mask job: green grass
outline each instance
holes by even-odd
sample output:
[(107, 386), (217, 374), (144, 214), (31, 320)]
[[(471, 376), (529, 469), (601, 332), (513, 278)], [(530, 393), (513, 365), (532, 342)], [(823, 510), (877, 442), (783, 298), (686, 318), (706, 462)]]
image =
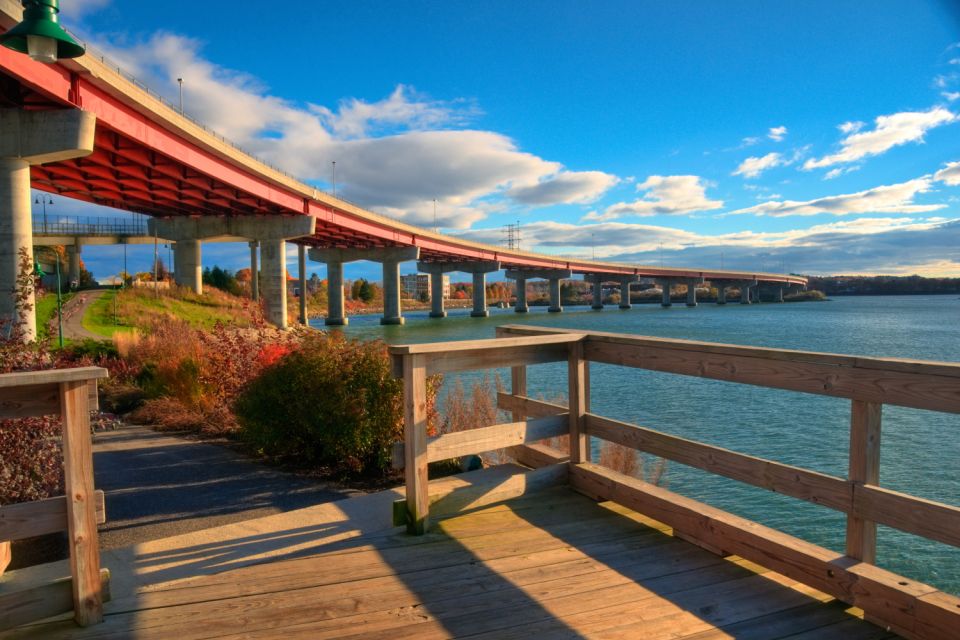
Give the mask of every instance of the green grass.
[[(51, 336), (49, 325), (51, 321), (56, 317), (57, 307), (57, 298), (56, 293), (47, 293), (42, 296), (38, 297), (36, 301), (36, 317), (38, 340), (45, 340)], [(73, 291), (62, 294), (61, 299), (63, 305), (74, 296)]]
[(89, 331), (110, 339), (117, 331), (131, 331), (132, 326), (124, 324), (124, 317), (119, 317), (115, 323), (114, 308), (114, 301), (117, 296), (117, 290), (109, 290), (87, 307), (81, 322), (83, 327)]

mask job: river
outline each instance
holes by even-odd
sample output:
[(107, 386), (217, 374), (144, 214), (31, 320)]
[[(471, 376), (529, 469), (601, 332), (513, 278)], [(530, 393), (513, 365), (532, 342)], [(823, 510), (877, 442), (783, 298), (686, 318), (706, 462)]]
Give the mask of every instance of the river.
[[(380, 338), (390, 343), (412, 343), (494, 337), (497, 325), (516, 323), (848, 354), (960, 362), (960, 300), (955, 296), (838, 297), (826, 302), (685, 307), (681, 303), (665, 310), (658, 305), (636, 305), (626, 312), (610, 306), (601, 313), (585, 307), (567, 307), (561, 314), (548, 314), (545, 307), (532, 308), (529, 314), (515, 314), (512, 309), (492, 309), (489, 319), (469, 318), (469, 310), (452, 310), (447, 319), (429, 319), (426, 311), (406, 313), (406, 326), (379, 326), (379, 316), (354, 316), (345, 330), (349, 336), (367, 339)], [(592, 410), (596, 413), (745, 453), (844, 477), (847, 470), (850, 402), (846, 400), (689, 377), (595, 364), (591, 366)], [(960, 415), (884, 406), (881, 469), (881, 486), (953, 505), (960, 505)], [(675, 491), (838, 551), (843, 551), (845, 516), (837, 512), (670, 462), (662, 484)], [(960, 593), (960, 550), (881, 526), (878, 536), (878, 565), (953, 593)], [(557, 364), (530, 367), (529, 394), (550, 399), (566, 393), (566, 366)]]

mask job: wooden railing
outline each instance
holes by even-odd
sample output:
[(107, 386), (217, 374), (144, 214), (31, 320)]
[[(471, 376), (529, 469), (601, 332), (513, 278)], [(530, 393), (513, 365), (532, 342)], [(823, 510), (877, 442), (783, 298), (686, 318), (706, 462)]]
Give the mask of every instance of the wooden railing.
[(8, 584), (0, 585), (0, 631), (72, 610), (78, 624), (85, 626), (102, 621), (103, 602), (109, 598), (109, 571), (100, 567), (97, 524), (104, 521), (103, 493), (94, 489), (93, 467), (89, 412), (97, 406), (96, 380), (107, 376), (107, 371), (96, 366), (69, 369), (6, 374), (0, 375), (0, 419), (31, 417), (58, 414), (62, 417), (62, 444), (66, 495), (49, 499), (0, 507), (0, 542), (0, 546), (9, 549), (9, 541), (63, 531), (68, 531), (71, 577), (67, 580), (59, 580), (11, 591)]
[[(741, 556), (863, 609), (871, 619), (909, 638), (960, 638), (960, 598), (876, 567), (876, 523), (960, 547), (960, 508), (879, 487), (881, 405), (888, 404), (960, 414), (960, 364), (869, 358), (591, 332), (567, 332), (527, 326), (499, 327), (497, 339), (391, 347), (395, 373), (404, 379), (406, 500), (401, 506), (409, 531), (420, 534), (428, 529), (430, 501), (426, 467), (430, 461), (510, 447), (519, 461), (530, 466), (566, 466), (568, 472), (551, 476), (592, 498), (620, 503), (673, 527), (674, 534), (720, 554)], [(600, 416), (590, 411), (589, 362), (601, 363), (851, 399), (849, 472), (846, 479), (737, 452)], [(845, 513), (847, 517), (845, 554), (832, 551), (590, 462), (589, 437), (595, 437)], [(498, 393), (498, 408), (512, 413), (512, 423), (426, 438), (426, 376), (433, 373), (511, 366), (511, 393)], [(526, 397), (527, 366), (535, 364), (567, 361), (569, 407)], [(564, 433), (570, 436), (569, 456), (535, 441)]]

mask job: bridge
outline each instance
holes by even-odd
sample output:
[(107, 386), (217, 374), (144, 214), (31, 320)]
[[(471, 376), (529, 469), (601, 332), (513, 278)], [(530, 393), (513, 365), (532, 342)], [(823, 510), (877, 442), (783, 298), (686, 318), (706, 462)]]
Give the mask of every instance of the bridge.
[[(525, 283), (530, 278), (549, 279), (553, 310), (560, 311), (560, 280), (578, 274), (595, 283), (595, 303), (604, 282), (619, 283), (628, 302), (630, 284), (641, 278), (656, 278), (665, 285), (667, 304), (671, 285), (710, 282), (719, 288), (737, 287), (748, 303), (750, 289), (759, 286), (804, 287), (806, 279), (790, 275), (690, 268), (667, 268), (565, 258), (498, 247), (434, 232), (382, 216), (303, 183), (253, 157), (192, 120), (111, 65), (107, 59), (91, 54), (50, 64), (37, 63), (25, 55), (0, 47), (0, 197), (9, 213), (0, 222), (0, 291), (13, 290), (22, 249), (31, 250), (29, 187), (92, 203), (151, 216), (150, 234), (178, 243), (174, 268), (178, 283), (200, 290), (201, 243), (218, 238), (250, 241), (253, 268), (259, 251), (262, 294), (269, 320), (280, 327), (287, 327), (284, 242), (297, 243), (302, 276), (306, 257), (326, 263), (330, 288), (328, 324), (345, 324), (342, 283), (344, 262), (366, 260), (382, 263), (385, 301), (383, 324), (401, 324), (399, 264), (416, 259), (421, 270), (434, 274), (456, 271), (474, 274), (475, 315), (486, 314), (483, 286), (486, 274), (503, 269), (518, 283), (517, 311), (526, 310)], [(32, 332), (30, 300), (18, 305), (12, 295), (0, 295), (0, 318), (18, 318)], [(0, 0), (0, 30), (8, 30), (21, 20), (22, 9), (16, 0)], [(442, 296), (434, 296), (434, 315), (443, 316)]]

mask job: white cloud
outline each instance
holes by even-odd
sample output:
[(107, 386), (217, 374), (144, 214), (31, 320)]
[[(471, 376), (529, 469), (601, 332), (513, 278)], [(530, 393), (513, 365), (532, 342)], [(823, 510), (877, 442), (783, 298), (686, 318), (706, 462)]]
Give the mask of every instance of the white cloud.
[(943, 97), (948, 101), (952, 102), (960, 98), (960, 92), (948, 92), (946, 91), (941, 93), (942, 97)]
[(827, 172), (824, 176), (823, 180), (830, 180), (840, 176), (846, 174), (857, 171), (861, 168), (860, 165), (852, 165), (845, 167), (837, 167)]
[(781, 154), (773, 152), (761, 157), (749, 157), (745, 159), (731, 175), (742, 175), (746, 178), (757, 178), (762, 172), (785, 163), (784, 162)]
[(919, 112), (902, 112), (890, 115), (880, 116), (875, 119), (875, 129), (868, 131), (852, 133), (841, 141), (842, 148), (838, 153), (825, 156), (819, 159), (809, 159), (804, 165), (804, 170), (831, 166), (837, 164), (853, 162), (865, 157), (881, 154), (894, 147), (911, 142), (922, 142), (924, 134), (929, 130), (955, 121), (956, 117), (952, 112), (942, 107), (935, 107), (927, 111)]
[(758, 136), (756, 137), (747, 137), (742, 139), (740, 148), (748, 147), (753, 146), (761, 142), (762, 138)]
[(915, 204), (913, 200), (919, 194), (926, 193), (931, 189), (932, 181), (928, 176), (903, 183), (878, 187), (855, 193), (824, 197), (806, 201), (772, 201), (731, 212), (731, 214), (746, 214), (767, 215), (775, 217), (794, 216), (807, 216), (819, 214), (844, 215), (872, 213), (916, 213), (939, 210), (945, 208), (945, 204), (923, 205)]
[(61, 7), (61, 11), (66, 10), (66, 14), (68, 19), (95, 12), (110, 4), (111, 0), (71, 0), (66, 7)]
[(861, 121), (848, 121), (843, 123), (842, 123), (837, 127), (840, 131), (842, 133), (846, 135), (858, 132), (860, 130), (867, 124)]
[(603, 214), (592, 213), (585, 216), (584, 220), (612, 220), (626, 215), (639, 216), (668, 215), (688, 215), (692, 213), (717, 209), (723, 207), (723, 201), (708, 199), (705, 194), (706, 186), (699, 176), (690, 175), (664, 176), (654, 175), (648, 177), (646, 181), (637, 185), (637, 192), (646, 192), (641, 198), (630, 203), (621, 202), (608, 207)]
[(601, 196), (618, 181), (617, 177), (600, 171), (589, 171), (577, 172), (565, 171), (553, 176), (549, 176), (533, 184), (516, 184), (507, 191), (507, 195), (524, 205), (541, 206), (554, 204), (585, 203), (593, 202)]
[(788, 130), (786, 126), (779, 126), (777, 127), (771, 127), (768, 131), (767, 137), (777, 142), (782, 141), (787, 134)]
[(952, 162), (946, 164), (944, 168), (938, 171), (934, 175), (934, 179), (945, 183), (950, 186), (956, 186), (960, 185), (960, 161)]
[(177, 77), (183, 77), (184, 111), (252, 153), (300, 178), (323, 186), (331, 182), (331, 162), (336, 161), (337, 194), (395, 218), (433, 227), (432, 200), (438, 198), (438, 209), (446, 212), (438, 225), (448, 228), (464, 228), (490, 214), (492, 201), (542, 205), (589, 202), (599, 197), (617, 181), (616, 176), (597, 171), (570, 172), (560, 164), (519, 149), (512, 139), (497, 132), (464, 128), (480, 112), (474, 104), (465, 100), (444, 101), (431, 99), (402, 84), (381, 100), (344, 99), (333, 109), (320, 105), (294, 103), (272, 95), (258, 79), (219, 66), (201, 57), (199, 41), (168, 33), (159, 33), (138, 45), (106, 52), (149, 86), (166, 87), (168, 95), (177, 96)]

